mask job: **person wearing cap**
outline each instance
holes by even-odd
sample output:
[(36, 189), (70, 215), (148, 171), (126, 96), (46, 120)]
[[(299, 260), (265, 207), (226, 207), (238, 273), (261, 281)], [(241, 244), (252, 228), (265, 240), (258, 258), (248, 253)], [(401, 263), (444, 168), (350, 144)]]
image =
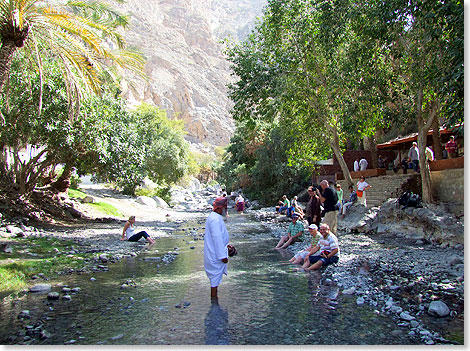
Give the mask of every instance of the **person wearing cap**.
[(294, 212), (292, 215), (292, 221), (289, 225), (288, 230), (286, 236), (282, 236), (280, 240), (275, 249), (284, 249), (295, 242), (300, 241), (300, 237), (301, 237), (304, 231), (304, 226), (302, 222), (298, 220), (300, 216), (299, 214)]
[[(317, 270), (324, 266), (331, 264), (337, 263), (339, 260), (339, 255), (340, 251), (337, 237), (329, 230), (329, 226), (326, 224), (322, 224), (320, 227), (320, 233), (322, 237), (318, 242), (316, 246), (310, 251), (310, 255), (306, 258), (303, 266), (301, 267), (307, 270)], [(320, 252), (319, 256), (314, 254)]]
[(213, 210), (209, 215), (206, 221), (204, 244), (204, 267), (207, 275), (210, 281), (211, 289), (211, 299), (218, 299), (217, 290), (222, 280), (223, 274), (227, 275), (228, 251), (229, 235), (222, 215), (224, 210), (227, 206), (228, 199), (225, 197), (217, 197), (213, 204)]
[[(300, 251), (295, 254), (289, 261), (290, 262), (294, 264), (302, 264), (304, 263), (306, 258), (310, 255), (310, 251), (316, 246), (318, 242), (322, 237), (318, 231), (318, 228), (316, 224), (312, 224), (308, 226), (309, 234), (310, 232), (312, 238), (311, 245)], [(320, 254), (318, 251), (316, 254)]]

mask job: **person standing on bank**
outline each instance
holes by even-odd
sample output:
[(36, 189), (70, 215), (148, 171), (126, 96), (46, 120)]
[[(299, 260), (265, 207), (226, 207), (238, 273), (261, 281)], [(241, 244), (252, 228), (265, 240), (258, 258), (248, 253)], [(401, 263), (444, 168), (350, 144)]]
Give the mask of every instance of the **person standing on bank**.
[(419, 172), (419, 157), (420, 159), (419, 150), (416, 142), (413, 142), (411, 147), (409, 150), (408, 156), (411, 161), (413, 170), (416, 172)]
[(224, 221), (222, 216), (224, 208), (227, 206), (227, 197), (217, 197), (213, 204), (213, 210), (209, 215), (206, 221), (204, 244), (204, 267), (207, 275), (210, 281), (211, 289), (211, 299), (218, 299), (217, 290), (222, 280), (223, 274), (227, 275), (228, 251), (229, 235)]
[(360, 171), (359, 163), (358, 159), (355, 159), (354, 164), (354, 172), (356, 172)]
[(149, 243), (149, 245), (153, 245), (155, 243), (154, 241), (149, 235), (146, 231), (141, 231), (135, 234), (133, 224), (134, 226), (135, 220), (135, 216), (130, 216), (128, 220), (125, 224), (123, 230), (122, 235), (120, 239), (121, 241), (125, 241), (126, 240), (132, 242), (136, 242), (142, 238), (143, 236)]
[(337, 231), (337, 224), (338, 208), (337, 206), (338, 198), (336, 190), (329, 186), (327, 180), (320, 181), (320, 186), (322, 190), (321, 195), (321, 200), (323, 204), (325, 214), (322, 223), (327, 223), (331, 231), (336, 235)]
[(450, 140), (445, 144), (445, 148), (447, 152), (448, 156), (448, 158), (456, 158), (457, 156), (458, 147), (456, 141), (455, 143), (455, 138), (454, 136), (450, 136)]
[(371, 184), (370, 186), (365, 180), (365, 176), (361, 176), (360, 179), (357, 184), (357, 194), (359, 201), (359, 203), (367, 207), (366, 200), (366, 195), (365, 190), (371, 188)]
[(310, 197), (305, 210), (305, 214), (307, 221), (309, 225), (313, 224), (313, 223), (317, 225), (317, 227), (319, 226), (321, 219), (321, 203), (320, 198), (317, 193), (317, 189), (314, 189), (312, 185), (307, 190)]
[(368, 165), (368, 162), (367, 161), (363, 156), (359, 162), (360, 170), (361, 171), (367, 170), (366, 169)]

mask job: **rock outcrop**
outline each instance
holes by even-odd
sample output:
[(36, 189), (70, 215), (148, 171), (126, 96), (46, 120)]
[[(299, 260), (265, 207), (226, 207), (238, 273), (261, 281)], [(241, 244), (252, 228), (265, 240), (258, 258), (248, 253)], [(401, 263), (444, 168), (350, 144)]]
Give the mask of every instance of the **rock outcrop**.
[(254, 26), (255, 18), (261, 15), (265, 0), (130, 0), (122, 6), (123, 10), (131, 15), (131, 23), (124, 35), (130, 46), (140, 47), (147, 60), (145, 70), (150, 80), (146, 82), (141, 81), (133, 86), (124, 87), (125, 96), (131, 106), (144, 101), (166, 110), (169, 117), (183, 120), (188, 133), (186, 139), (193, 144), (216, 145), (226, 146), (234, 129), (234, 124), (229, 114), (231, 103), (227, 95), (227, 85), (231, 80), (229, 63), (224, 57), (220, 40), (230, 35), (234, 40), (239, 40), (247, 35)]

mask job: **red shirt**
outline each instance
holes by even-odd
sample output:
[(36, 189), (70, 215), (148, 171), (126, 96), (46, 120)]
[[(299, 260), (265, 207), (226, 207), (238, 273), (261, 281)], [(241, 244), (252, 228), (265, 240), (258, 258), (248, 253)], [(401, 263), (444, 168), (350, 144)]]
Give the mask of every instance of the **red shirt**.
[(446, 144), (445, 149), (450, 153), (456, 153), (457, 151), (457, 143), (455, 141), (449, 140)]

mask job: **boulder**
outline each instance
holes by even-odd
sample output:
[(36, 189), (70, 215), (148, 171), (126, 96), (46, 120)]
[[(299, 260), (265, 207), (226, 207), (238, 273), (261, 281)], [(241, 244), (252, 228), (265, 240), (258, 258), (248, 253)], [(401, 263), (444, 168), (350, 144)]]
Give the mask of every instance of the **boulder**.
[(157, 196), (155, 196), (154, 195), (153, 200), (155, 200), (156, 204), (157, 207), (166, 208), (170, 207), (169, 206), (163, 199)]
[(157, 207), (157, 204), (155, 200), (147, 196), (140, 196), (136, 199), (136, 203), (141, 204), (147, 206), (153, 207)]
[(96, 203), (96, 202), (95, 198), (89, 195), (88, 195), (81, 200), (83, 204), (84, 203)]
[(429, 315), (440, 317), (444, 317), (450, 314), (450, 311), (448, 307), (443, 301), (438, 300), (436, 301), (432, 301), (429, 306), (428, 311)]
[(51, 285), (49, 284), (37, 284), (33, 286), (29, 289), (30, 291), (31, 292), (49, 292), (51, 289)]

